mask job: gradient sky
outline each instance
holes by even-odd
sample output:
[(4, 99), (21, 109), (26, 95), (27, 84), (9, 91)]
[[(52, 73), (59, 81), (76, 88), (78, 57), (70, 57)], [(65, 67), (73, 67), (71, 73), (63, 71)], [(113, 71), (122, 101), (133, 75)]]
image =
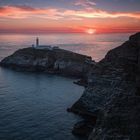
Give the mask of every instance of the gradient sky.
[(135, 32), (140, 31), (140, 0), (21, 0), (0, 0), (0, 33), (11, 32), (34, 33), (51, 33), (55, 32), (60, 33), (81, 33), (81, 32), (85, 33), (92, 29), (98, 33), (110, 33), (131, 32)]

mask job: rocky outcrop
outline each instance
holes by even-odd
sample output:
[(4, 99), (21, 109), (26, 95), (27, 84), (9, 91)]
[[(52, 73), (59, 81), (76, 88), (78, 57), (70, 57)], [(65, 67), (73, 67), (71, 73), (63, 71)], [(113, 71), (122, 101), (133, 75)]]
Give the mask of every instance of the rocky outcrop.
[(116, 48), (108, 52), (104, 59), (97, 63), (95, 67), (89, 72), (88, 77), (88, 86), (85, 90), (81, 98), (72, 106), (70, 110), (77, 113), (84, 115), (92, 115), (97, 117), (96, 123), (92, 132), (89, 137), (89, 140), (139, 140), (140, 138), (139, 129), (140, 131), (140, 117), (139, 113), (140, 109), (140, 55), (140, 33), (131, 36), (128, 41)]
[(69, 76), (81, 77), (85, 76), (85, 73), (88, 73), (89, 69), (96, 63), (93, 61), (92, 61), (91, 57), (75, 53), (61, 49), (51, 49), (53, 50), (45, 49), (25, 48), (15, 52), (15, 53), (8, 57), (7, 57), (1, 61), (0, 65), (6, 67), (22, 71), (39, 71), (44, 72), (55, 73), (64, 75)]

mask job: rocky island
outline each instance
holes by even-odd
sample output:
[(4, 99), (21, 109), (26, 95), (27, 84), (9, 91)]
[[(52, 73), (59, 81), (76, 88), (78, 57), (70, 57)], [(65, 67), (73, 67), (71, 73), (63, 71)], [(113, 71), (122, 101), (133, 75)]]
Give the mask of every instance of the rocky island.
[(83, 133), (88, 136), (88, 140), (140, 140), (140, 132), (139, 134), (140, 126), (140, 62), (140, 33), (137, 33), (131, 36), (130, 35), (130, 39), (120, 46), (108, 52), (104, 59), (97, 63), (91, 60), (91, 58), (87, 56), (78, 54), (68, 51), (60, 49), (48, 50), (42, 50), (31, 48), (27, 48), (16, 51), (13, 55), (7, 57), (1, 61), (0, 65), (6, 67), (18, 70), (37, 71), (49, 72), (54, 73), (70, 76), (74, 76), (82, 78), (82, 81), (86, 81), (86, 87), (84, 92), (80, 99), (70, 108), (67, 110), (82, 115), (85, 119), (85, 123), (80, 122), (75, 125), (73, 132), (78, 134)]
[(88, 73), (89, 69), (93, 66), (95, 65), (95, 63), (90, 56), (83, 55), (66, 50), (61, 49), (56, 47), (51, 48), (51, 47), (46, 46), (42, 48), (42, 46), (40, 46), (37, 48), (32, 47), (28, 48), (20, 49), (10, 56), (7, 57), (0, 62), (0, 64), (1, 66), (10, 68), (15, 70), (22, 71), (41, 72), (43, 72), (57, 74), (82, 78), (85, 73)]

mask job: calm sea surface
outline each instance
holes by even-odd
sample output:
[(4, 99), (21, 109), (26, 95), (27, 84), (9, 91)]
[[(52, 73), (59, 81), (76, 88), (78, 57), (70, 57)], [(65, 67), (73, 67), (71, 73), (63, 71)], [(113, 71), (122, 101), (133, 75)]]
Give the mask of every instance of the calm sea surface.
[[(66, 140), (76, 140), (80, 139), (71, 134), (71, 130), (74, 124), (81, 119), (80, 117), (75, 115), (71, 113), (66, 112), (66, 109), (72, 105), (81, 95), (83, 91), (83, 88), (79, 86), (73, 84), (73, 79), (50, 75), (45, 74), (16, 72), (8, 69), (0, 68), (0, 140)], [(128, 39), (129, 34), (115, 34), (93, 35), (71, 34), (65, 34), (35, 35), (26, 35), (12, 34), (10, 35), (0, 35), (0, 60), (5, 57), (11, 54), (16, 50), (22, 48), (31, 46), (35, 42), (35, 38), (38, 36), (40, 39), (40, 44), (58, 45), (63, 48), (87, 55), (92, 56), (94, 60), (98, 61), (104, 57), (107, 51), (114, 47), (118, 46)]]
[(8, 34), (2, 35), (0, 33), (0, 59), (12, 53), (16, 50), (20, 48), (23, 48), (31, 46), (36, 43), (35, 42), (36, 37), (39, 37), (41, 46), (42, 45), (57, 45), (61, 47), (62, 48), (73, 51), (78, 53), (85, 54), (91, 56), (92, 56), (93, 59), (97, 61), (101, 60), (105, 55), (107, 52), (107, 51), (120, 45), (125, 41), (129, 39), (127, 38), (131, 35), (129, 34), (100, 34), (96, 35), (80, 34), (57, 34), (37, 35), (26, 35), (16, 34), (6, 35)]

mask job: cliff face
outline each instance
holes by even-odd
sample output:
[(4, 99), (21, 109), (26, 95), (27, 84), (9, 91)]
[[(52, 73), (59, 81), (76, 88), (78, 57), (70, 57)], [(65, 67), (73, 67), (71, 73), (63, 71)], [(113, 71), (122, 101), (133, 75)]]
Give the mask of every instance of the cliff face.
[(12, 55), (2, 60), (0, 64), (2, 66), (7, 67), (18, 70), (27, 71), (40, 71), (54, 73), (61, 74), (69, 76), (83, 77), (84, 73), (87, 73), (90, 68), (93, 64), (94, 62), (90, 59), (92, 58), (84, 55), (83, 55), (60, 49), (49, 50), (47, 49), (42, 49), (27, 48), (16, 51), (13, 55)]
[(140, 113), (139, 115), (140, 109), (140, 71), (140, 33), (137, 33), (129, 38), (129, 40), (120, 46), (108, 52), (105, 58), (96, 65), (90, 72), (88, 78), (89, 83), (82, 96), (72, 107), (71, 109), (73, 112), (77, 112), (81, 114), (94, 114), (97, 118), (96, 124), (94, 128), (92, 133), (89, 138), (91, 140), (131, 140), (140, 140), (140, 134), (139, 132), (140, 128)]

